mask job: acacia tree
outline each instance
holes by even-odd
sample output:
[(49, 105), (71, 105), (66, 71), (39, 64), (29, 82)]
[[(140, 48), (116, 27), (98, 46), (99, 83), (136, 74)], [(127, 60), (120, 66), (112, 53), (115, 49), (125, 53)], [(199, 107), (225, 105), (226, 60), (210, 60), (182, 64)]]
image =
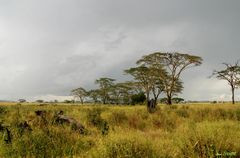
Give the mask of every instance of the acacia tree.
[(175, 97), (177, 98), (172, 98), (172, 101), (178, 104), (179, 103), (183, 102), (185, 100), (183, 98)]
[[(155, 109), (155, 108), (157, 101), (158, 98), (163, 89), (162, 85), (161, 76), (165, 75), (166, 74), (163, 68), (158, 67), (158, 69), (154, 67), (146, 67), (143, 63), (143, 65), (125, 70), (126, 73), (132, 75), (137, 82), (141, 86), (144, 91), (146, 95), (146, 100), (147, 98), (148, 103), (147, 107), (149, 112), (153, 112)], [(150, 107), (149, 105), (150, 99), (150, 94), (152, 93), (154, 97), (154, 105)], [(159, 73), (160, 72), (162, 73)]]
[(167, 53), (160, 52), (156, 52), (142, 57), (141, 59), (137, 61), (137, 64), (143, 64), (148, 65), (155, 68), (164, 67), (167, 73), (166, 77), (163, 81), (164, 87), (164, 92), (166, 93), (167, 99), (167, 104), (171, 105), (172, 103), (172, 98), (176, 93), (180, 93), (182, 90), (182, 85), (180, 80), (180, 76), (183, 71), (188, 68), (201, 65), (202, 61), (202, 57), (186, 54), (182, 54), (177, 52)]
[[(146, 95), (146, 99), (149, 100), (150, 100), (150, 93), (153, 92), (154, 94), (154, 96), (158, 97), (160, 92), (161, 92), (161, 88), (160, 86), (161, 80), (159, 80), (158, 74), (155, 72), (157, 72), (155, 68), (150, 68), (143, 65), (137, 67), (135, 67), (125, 70), (126, 73), (132, 75), (137, 82), (144, 90)], [(164, 73), (163, 69), (161, 69), (162, 73)], [(159, 87), (159, 91), (158, 89)]]
[(117, 83), (114, 85), (113, 85), (111, 93), (111, 100), (115, 102), (114, 103), (118, 104), (122, 103), (129, 104), (130, 102), (130, 101), (132, 94), (132, 90), (133, 92), (132, 88), (128, 82), (127, 83), (123, 82), (124, 83)]
[(110, 94), (111, 89), (114, 84), (115, 79), (109, 78), (102, 78), (98, 79), (94, 82), (99, 85), (100, 89), (98, 90), (99, 96), (100, 96), (103, 103), (104, 104), (108, 103), (106, 102), (109, 101), (110, 97), (109, 92)]
[(134, 80), (138, 81), (138, 82), (144, 90), (146, 95), (147, 100), (149, 100), (150, 96), (150, 91), (152, 86), (152, 82), (150, 80), (150, 72), (148, 68), (144, 66), (140, 66), (136, 67), (130, 68), (126, 70), (125, 69), (125, 73), (132, 75), (134, 78)]
[(124, 85), (129, 88), (129, 94), (133, 95), (134, 94), (138, 94), (143, 92), (143, 88), (142, 87), (139, 83), (140, 82), (134, 81), (126, 81), (128, 82), (124, 82)]
[(94, 102), (95, 103), (100, 102), (98, 101), (99, 95), (99, 90), (98, 89), (94, 89), (87, 92), (88, 97), (92, 99)]
[(239, 88), (240, 84), (240, 67), (237, 61), (234, 65), (225, 63), (222, 63), (225, 65), (225, 69), (217, 71), (218, 70), (214, 70), (212, 76), (214, 76), (219, 79), (222, 80), (226, 80), (230, 86), (231, 87), (232, 99), (232, 104), (235, 104), (235, 89), (238, 88)]
[(71, 92), (71, 93), (74, 97), (79, 98), (82, 104), (83, 104), (85, 97), (87, 97), (87, 92), (84, 88), (80, 87), (81, 88), (73, 89)]
[(184, 87), (183, 86), (183, 82), (179, 79), (177, 79), (173, 81), (171, 76), (169, 75), (168, 74), (163, 83), (164, 85), (164, 91), (166, 95), (167, 101), (165, 102), (169, 105), (173, 104), (172, 103), (172, 98), (173, 96), (177, 96), (177, 94), (181, 93)]

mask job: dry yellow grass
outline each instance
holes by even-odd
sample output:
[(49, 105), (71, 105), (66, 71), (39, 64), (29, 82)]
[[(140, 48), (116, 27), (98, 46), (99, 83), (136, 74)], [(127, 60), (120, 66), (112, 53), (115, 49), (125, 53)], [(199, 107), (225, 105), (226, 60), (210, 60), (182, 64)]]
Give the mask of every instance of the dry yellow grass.
[[(44, 104), (26, 103), (22, 104), (14, 103), (0, 103), (0, 117), (3, 126), (8, 126), (12, 134), (12, 140), (11, 144), (5, 144), (4, 139), (6, 133), (0, 131), (2, 140), (0, 144), (0, 157), (104, 157), (131, 157), (135, 158), (146, 157), (216, 157), (216, 155), (232, 154), (232, 157), (240, 157), (240, 130), (240, 104), (232, 105), (228, 103), (222, 104), (209, 104), (203, 103), (175, 105), (171, 106), (163, 105), (158, 105), (158, 110), (153, 114), (147, 113), (146, 107), (141, 105), (135, 106), (98, 105), (62, 104)], [(87, 130), (85, 135), (73, 130), (72, 127), (66, 124), (60, 125), (53, 123), (54, 117), (54, 112), (61, 110), (67, 115), (74, 118), (85, 126)], [(28, 121), (33, 131), (20, 130), (19, 124), (24, 121)], [(46, 118), (37, 117), (33, 111), (42, 110), (47, 111)], [(44, 120), (41, 119), (46, 119), (47, 123), (43, 124)], [(94, 113), (99, 110), (99, 115)], [(108, 133), (103, 135), (104, 131)]]

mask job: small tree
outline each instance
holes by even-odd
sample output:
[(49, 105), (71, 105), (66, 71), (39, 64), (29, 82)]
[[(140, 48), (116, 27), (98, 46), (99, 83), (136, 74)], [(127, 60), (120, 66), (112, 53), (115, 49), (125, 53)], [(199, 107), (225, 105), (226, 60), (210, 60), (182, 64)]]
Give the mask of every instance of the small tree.
[(124, 82), (122, 83), (116, 83), (116, 84), (112, 86), (110, 94), (111, 101), (113, 101), (113, 103), (118, 104), (128, 104), (130, 103), (130, 99), (132, 95), (132, 91), (133, 91), (131, 86), (128, 82)]
[(151, 79), (150, 69), (145, 66), (137, 66), (139, 67), (135, 67), (125, 70), (126, 73), (132, 75), (136, 81), (140, 84), (144, 91), (145, 91), (147, 101), (148, 100), (150, 100), (150, 94), (151, 88), (152, 88), (154, 83)]
[(87, 92), (88, 97), (92, 99), (93, 102), (94, 100), (94, 103), (100, 102), (98, 101), (99, 95), (99, 90), (98, 89), (94, 89)]
[(172, 98), (172, 100), (173, 102), (178, 104), (179, 103), (184, 102), (184, 99), (183, 98), (175, 97), (176, 98)]
[(214, 76), (219, 79), (222, 80), (226, 80), (230, 86), (231, 87), (232, 99), (232, 104), (235, 104), (235, 89), (238, 88), (239, 88), (240, 82), (240, 67), (237, 61), (233, 66), (232, 64), (222, 63), (225, 65), (225, 69), (217, 71), (218, 70), (214, 70), (212, 76)]
[(85, 97), (87, 97), (87, 92), (84, 88), (80, 87), (81, 88), (73, 89), (71, 92), (71, 93), (74, 97), (79, 98), (82, 104), (83, 104)]
[[(163, 83), (162, 79), (165, 78), (166, 73), (162, 67), (159, 67), (147, 66), (143, 63), (142, 65), (125, 70), (126, 73), (132, 75), (137, 82), (142, 88), (146, 95), (147, 103), (147, 107), (149, 112), (154, 112), (157, 102), (157, 100), (164, 88), (162, 84)], [(150, 97), (151, 93), (154, 97), (152, 104), (151, 108), (149, 105)]]
[(103, 103), (104, 104), (105, 104), (109, 101), (110, 97), (109, 94), (111, 90), (111, 89), (114, 84), (115, 79), (107, 78), (102, 78), (98, 79), (94, 82), (99, 85), (100, 89), (98, 91), (100, 97)]

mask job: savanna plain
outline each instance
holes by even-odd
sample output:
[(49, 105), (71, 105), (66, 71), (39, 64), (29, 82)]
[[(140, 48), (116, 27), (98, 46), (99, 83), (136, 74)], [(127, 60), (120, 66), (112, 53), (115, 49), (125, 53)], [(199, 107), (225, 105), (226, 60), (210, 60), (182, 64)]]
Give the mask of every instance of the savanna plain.
[(163, 157), (176, 158), (187, 157), (191, 158), (224, 157), (240, 157), (240, 103), (233, 105), (229, 103), (192, 103), (172, 105), (166, 105), (158, 104), (156, 111), (153, 113), (147, 113), (146, 106), (140, 105), (131, 106), (129, 105), (117, 105), (71, 104), (53, 103), (49, 104), (29, 103), (1, 103), (0, 108), (0, 118), (1, 122), (0, 127), (0, 157), (23, 157), (30, 158), (34, 157), (39, 158), (51, 157), (108, 158), (159, 158)]

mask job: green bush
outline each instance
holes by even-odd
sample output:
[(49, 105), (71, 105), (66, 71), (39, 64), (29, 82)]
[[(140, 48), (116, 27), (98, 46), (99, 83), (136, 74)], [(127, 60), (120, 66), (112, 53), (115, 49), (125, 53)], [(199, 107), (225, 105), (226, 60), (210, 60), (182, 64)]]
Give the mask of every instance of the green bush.
[(135, 94), (131, 96), (132, 105), (138, 104), (142, 104), (146, 101), (146, 97), (144, 93), (142, 91), (141, 93)]
[(102, 112), (101, 108), (92, 108), (94, 109), (89, 109), (87, 112), (87, 119), (88, 123), (94, 126), (99, 126), (97, 125), (101, 124), (102, 119), (101, 116), (101, 112)]

